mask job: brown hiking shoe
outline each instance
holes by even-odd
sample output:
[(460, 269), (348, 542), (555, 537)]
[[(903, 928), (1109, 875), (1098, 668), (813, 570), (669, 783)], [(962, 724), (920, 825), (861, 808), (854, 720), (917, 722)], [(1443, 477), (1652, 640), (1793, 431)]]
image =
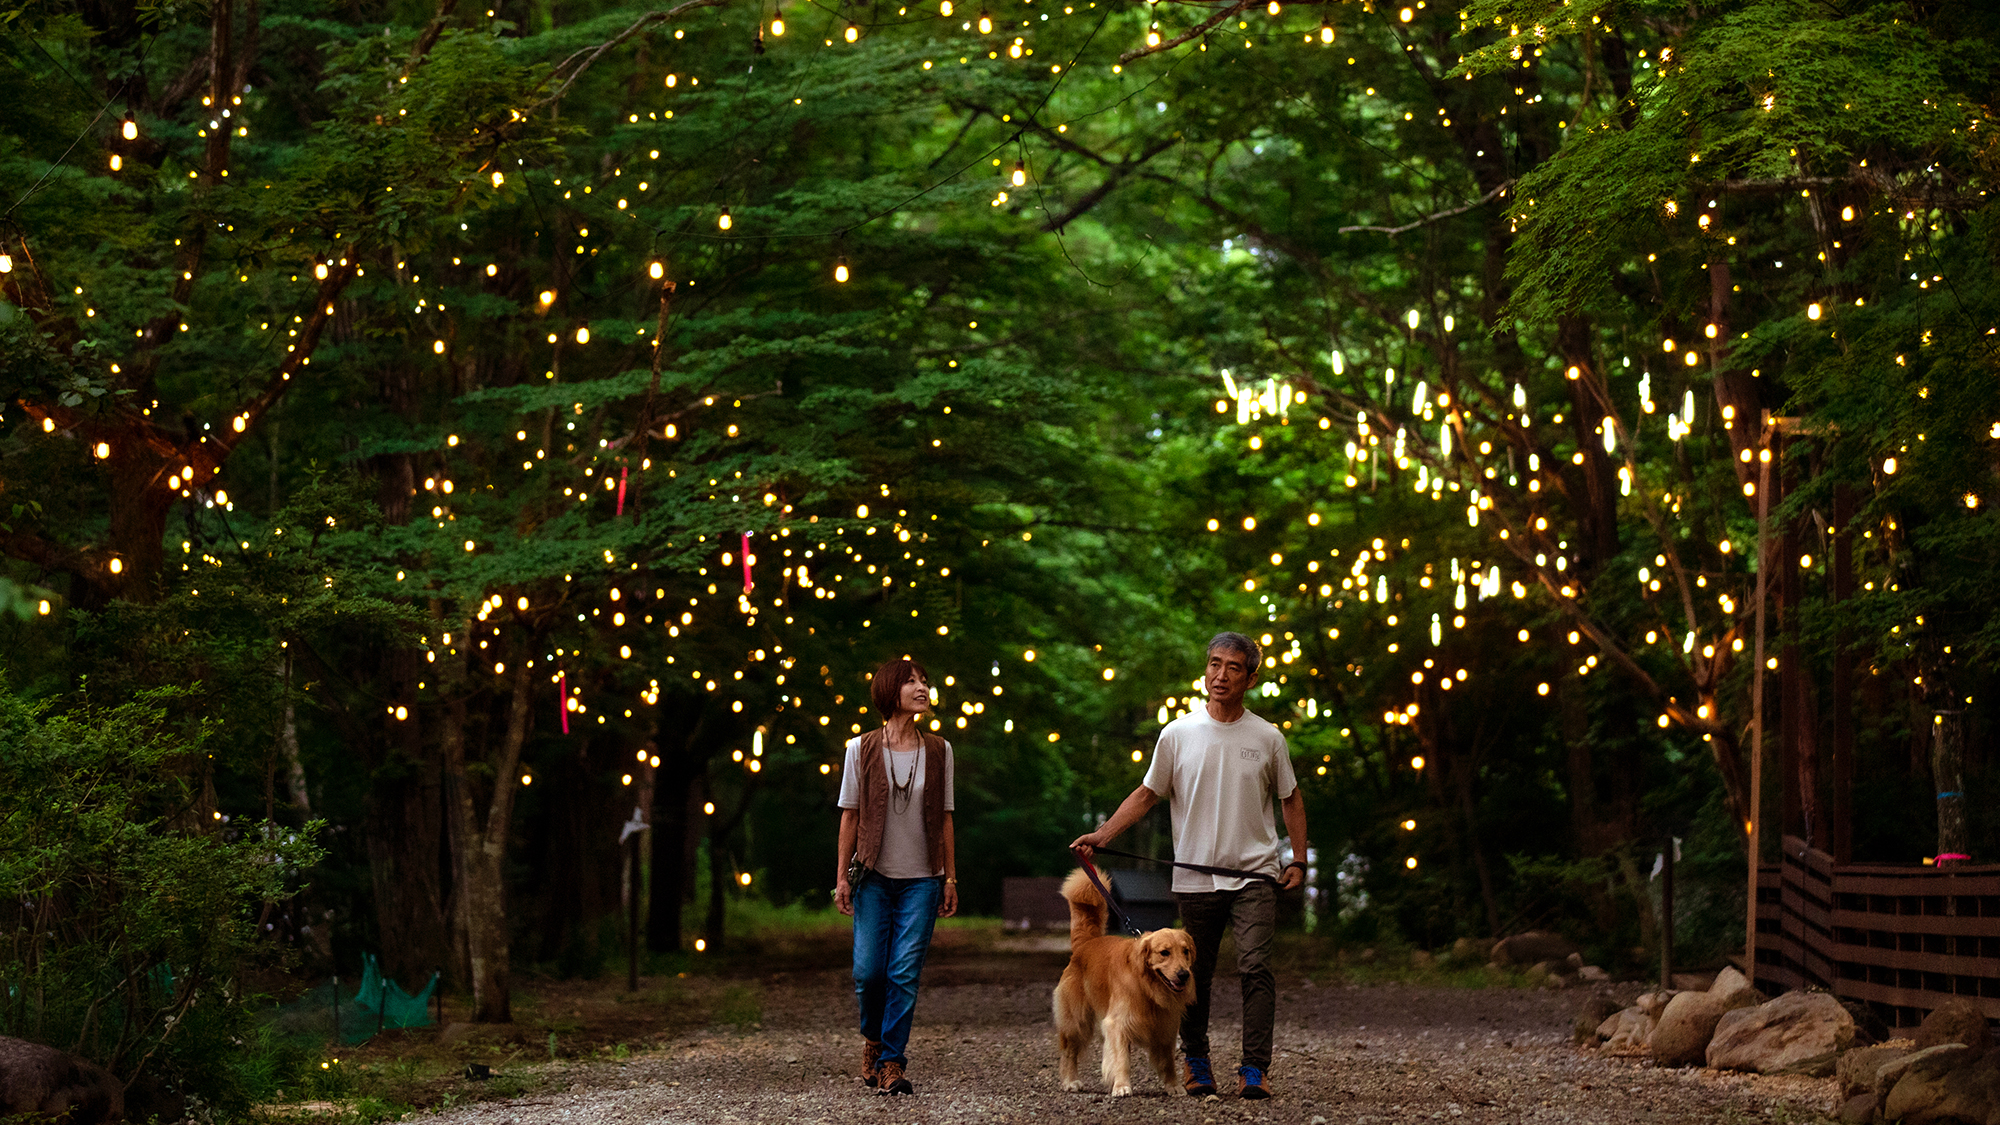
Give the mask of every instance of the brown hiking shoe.
[(905, 1065), (898, 1061), (891, 1061), (881, 1065), (880, 1074), (877, 1090), (878, 1094), (887, 1095), (908, 1095), (914, 1093), (913, 1086), (905, 1075)]
[(1217, 1092), (1209, 1061), (1206, 1057), (1190, 1057), (1186, 1059), (1187, 1074), (1184, 1086), (1186, 1094), (1191, 1097), (1214, 1096)]
[(1240, 1082), (1238, 1096), (1247, 1099), (1262, 1099), (1271, 1097), (1271, 1090), (1266, 1082), (1261, 1067), (1241, 1066), (1238, 1071)]
[(862, 1072), (862, 1081), (867, 1088), (874, 1088), (878, 1086), (881, 1069), (880, 1061), (881, 1045), (879, 1041), (864, 1041)]

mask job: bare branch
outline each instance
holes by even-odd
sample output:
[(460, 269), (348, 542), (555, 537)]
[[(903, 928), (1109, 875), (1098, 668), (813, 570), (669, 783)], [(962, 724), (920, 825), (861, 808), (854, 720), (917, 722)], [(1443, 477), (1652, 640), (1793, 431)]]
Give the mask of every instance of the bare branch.
[(561, 82), (552, 92), (534, 104), (527, 112), (532, 113), (562, 98), (578, 78), (607, 53), (653, 25), (673, 19), (688, 11), (704, 8), (722, 6), (728, 0), (685, 0), (667, 11), (647, 13), (622, 32), (594, 48), (587, 48), (572, 55), (559, 64), (551, 76), (561, 76)]
[(1237, 0), (1239, 1), (1217, 12), (1208, 19), (1180, 36), (1163, 42), (1159, 46), (1137, 49), (1120, 56), (1120, 63), (1129, 63), (1139, 58), (1170, 50), (1204, 33), (1230, 16), (1238, 13), (1251, 6), (1251, 0)]
[(1491, 201), (1511, 187), (1514, 181), (1510, 178), (1496, 185), (1479, 199), (1459, 206), (1440, 211), (1403, 225), (1395, 227), (1362, 225), (1339, 227), (1336, 233), (1377, 232), (1394, 236), (1416, 229), (1422, 226), (1470, 211)]

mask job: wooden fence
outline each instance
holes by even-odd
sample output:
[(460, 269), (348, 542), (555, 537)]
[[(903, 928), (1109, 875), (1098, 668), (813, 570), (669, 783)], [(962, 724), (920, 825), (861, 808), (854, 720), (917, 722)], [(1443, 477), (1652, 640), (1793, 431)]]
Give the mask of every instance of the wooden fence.
[(1758, 883), (1757, 983), (1768, 990), (1819, 986), (1838, 996), (1865, 1002), (1892, 1027), (1913, 1026), (1950, 996), (1975, 999), (1989, 1020), (2000, 1019), (2000, 865), (1934, 867), (1873, 864), (1836, 865), (1829, 854), (1807, 847), (1801, 839), (1785, 836), (1782, 863), (1761, 867)]

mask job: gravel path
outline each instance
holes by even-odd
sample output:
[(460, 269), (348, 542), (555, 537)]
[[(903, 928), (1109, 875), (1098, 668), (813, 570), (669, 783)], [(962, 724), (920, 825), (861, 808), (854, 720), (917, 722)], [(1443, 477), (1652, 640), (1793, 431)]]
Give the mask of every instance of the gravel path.
[[(1466, 1122), (1651, 1123), (1813, 1119), (1836, 1109), (1833, 1081), (1665, 1070), (1570, 1047), (1568, 1026), (1581, 994), (1505, 989), (1464, 990), (1400, 985), (1326, 986), (1280, 972), (1278, 1054), (1268, 1078), (1278, 1095), (1267, 1101), (1166, 1098), (1146, 1082), (1134, 1097), (1113, 1100), (1097, 1090), (1095, 1055), (1085, 1059), (1086, 1091), (1066, 1094), (1057, 1089), (1048, 997), (1066, 958), (1043, 943), (939, 958), (928, 967), (910, 1053), (915, 1098), (877, 1098), (853, 1077), (859, 1054), (850, 983), (840, 971), (788, 973), (762, 980), (763, 1020), (747, 1029), (708, 1028), (622, 1061), (550, 1066), (531, 1077), (534, 1093), (450, 1109), (434, 1119), (452, 1125), (535, 1125), (567, 1121), (747, 1125), (958, 1122), (1014, 1124), (1049, 1121), (1207, 1125), (1241, 1122), (1343, 1123)], [(1217, 978), (1213, 1036), (1218, 1075), (1233, 1074), (1240, 1014), (1236, 979)], [(1148, 1071), (1135, 1059), (1135, 1079)]]

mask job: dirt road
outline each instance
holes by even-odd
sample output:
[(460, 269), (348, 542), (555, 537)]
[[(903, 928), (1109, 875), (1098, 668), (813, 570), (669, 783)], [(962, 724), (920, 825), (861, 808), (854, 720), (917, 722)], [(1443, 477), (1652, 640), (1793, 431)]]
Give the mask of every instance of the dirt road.
[[(1810, 1120), (1835, 1109), (1832, 1080), (1784, 1079), (1656, 1069), (1571, 1048), (1568, 1025), (1580, 998), (1576, 992), (1421, 987), (1404, 984), (1328, 985), (1281, 969), (1276, 1056), (1269, 1078), (1277, 1096), (1267, 1101), (1168, 1098), (1148, 1081), (1135, 1096), (1113, 1100), (1097, 1087), (1095, 1057), (1086, 1061), (1087, 1090), (1066, 1094), (1057, 1089), (1048, 997), (1066, 959), (1061, 942), (1042, 939), (973, 950), (937, 950), (927, 970), (910, 1054), (917, 1097), (877, 1098), (854, 1078), (859, 1055), (850, 982), (840, 970), (785, 973), (761, 980), (762, 1019), (741, 1028), (713, 1027), (681, 1035), (622, 1061), (548, 1064), (520, 1097), (452, 1108), (434, 1118), (442, 1125), (534, 1125), (568, 1121), (740, 1125), (960, 1122), (1016, 1125), (1046, 1121), (1210, 1125), (1242, 1121), (1379, 1125), (1427, 1121), (1603, 1123), (1607, 1125), (1764, 1120)], [(1218, 977), (1213, 1035), (1218, 1076), (1234, 1073), (1240, 1009), (1235, 977)]]

